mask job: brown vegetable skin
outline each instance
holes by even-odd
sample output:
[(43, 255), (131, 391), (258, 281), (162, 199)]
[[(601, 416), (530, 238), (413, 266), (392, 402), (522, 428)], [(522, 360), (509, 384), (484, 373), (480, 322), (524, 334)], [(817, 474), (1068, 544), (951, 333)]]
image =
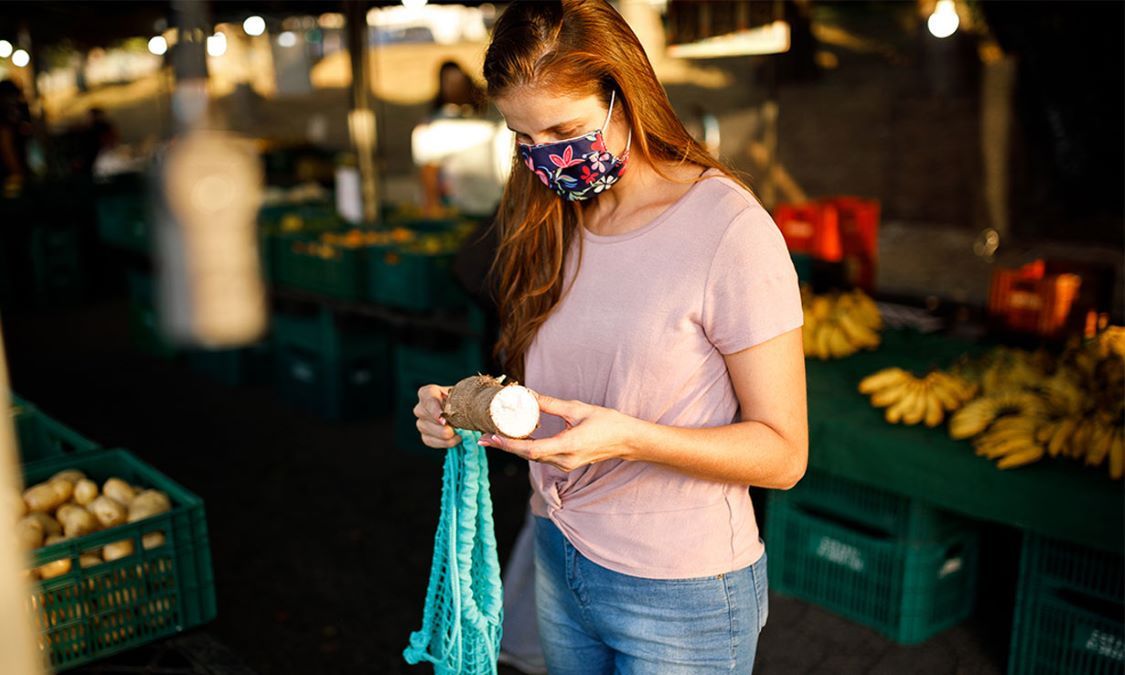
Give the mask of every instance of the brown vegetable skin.
[(164, 533), (160, 531), (155, 531), (144, 534), (142, 538), (142, 547), (147, 550), (160, 547), (164, 545), (166, 541)]
[(120, 478), (111, 477), (103, 484), (102, 493), (122, 504), (128, 504), (136, 497), (136, 493), (132, 486)]
[(167, 512), (171, 510), (171, 502), (165, 493), (155, 490), (146, 490), (129, 503), (127, 522), (133, 523), (158, 514)]
[(46, 580), (65, 574), (71, 570), (71, 562), (69, 558), (62, 558), (62, 559), (51, 561), (37, 568), (36, 570), (40, 578)]
[(62, 504), (70, 500), (74, 489), (74, 483), (65, 479), (52, 479), (47, 483), (56, 493)]
[(45, 536), (56, 535), (61, 535), (63, 531), (62, 525), (54, 518), (43, 512), (33, 512), (28, 514), (27, 518), (36, 520), (43, 531)]
[(49, 482), (57, 480), (64, 480), (74, 484), (86, 478), (86, 476), (82, 471), (75, 469), (69, 469), (58, 472), (47, 481)]
[(108, 562), (122, 558), (133, 554), (135, 549), (132, 539), (126, 539), (120, 541), (109, 543), (103, 548), (102, 555), (105, 561)]
[(78, 481), (75, 485), (73, 498), (76, 503), (85, 506), (93, 502), (99, 496), (99, 490), (96, 483), (88, 479), (83, 479)]
[(66, 502), (66, 498), (49, 483), (41, 483), (28, 488), (23, 494), (23, 498), (29, 512), (52, 512), (59, 506)]
[(91, 513), (81, 508), (66, 511), (66, 519), (62, 521), (63, 526), (63, 530), (67, 537), (76, 537), (84, 535), (99, 529), (97, 520)]
[(42, 546), (44, 539), (44, 531), (42, 526), (36, 518), (27, 517), (22, 519), (18, 522), (16, 531), (18, 540), (21, 546), (25, 550), (33, 550)]
[(495, 423), (491, 414), (491, 405), (494, 397), (507, 386), (516, 385), (514, 381), (504, 385), (498, 380), (488, 375), (475, 375), (463, 379), (451, 388), (443, 407), (443, 415), (447, 423), (454, 427), (489, 434), (500, 434), (504, 433)]
[(90, 512), (94, 515), (101, 527), (106, 528), (112, 527), (124, 523), (126, 519), (127, 511), (125, 507), (115, 500), (107, 496), (103, 495), (93, 501), (88, 507)]

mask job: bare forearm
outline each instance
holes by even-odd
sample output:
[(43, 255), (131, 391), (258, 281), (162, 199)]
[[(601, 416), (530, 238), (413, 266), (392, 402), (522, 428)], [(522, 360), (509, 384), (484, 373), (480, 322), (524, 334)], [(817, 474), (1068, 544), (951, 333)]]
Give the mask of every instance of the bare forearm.
[(803, 435), (799, 438), (787, 438), (768, 425), (757, 421), (744, 421), (724, 426), (707, 428), (683, 428), (638, 421), (637, 430), (628, 459), (665, 465), (701, 478), (776, 489), (789, 489), (804, 475), (807, 462), (807, 440)]

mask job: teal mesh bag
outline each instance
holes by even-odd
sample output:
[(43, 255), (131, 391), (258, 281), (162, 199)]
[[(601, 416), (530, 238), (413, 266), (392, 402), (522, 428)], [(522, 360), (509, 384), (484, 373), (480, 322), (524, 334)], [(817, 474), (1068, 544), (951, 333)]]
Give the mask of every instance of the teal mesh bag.
[(502, 591), (489, 488), (487, 457), (484, 448), (477, 443), (481, 433), (457, 429), (462, 441), (460, 445), (448, 450), (445, 458), (440, 518), (435, 539), (435, 546), (421, 630), (412, 633), (403, 657), (411, 664), (427, 661), (433, 664), (436, 675), (483, 675), (496, 673), (502, 622)]

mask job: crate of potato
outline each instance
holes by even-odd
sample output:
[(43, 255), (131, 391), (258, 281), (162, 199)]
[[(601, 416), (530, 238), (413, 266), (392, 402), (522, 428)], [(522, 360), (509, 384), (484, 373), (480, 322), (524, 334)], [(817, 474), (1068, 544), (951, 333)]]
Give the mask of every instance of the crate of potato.
[(16, 530), (32, 561), (28, 574), (36, 585), (28, 601), (38, 620), (40, 646), (57, 672), (179, 632), (213, 619), (216, 612), (210, 552), (202, 500), (125, 450), (111, 450), (41, 460), (23, 466), (26, 489), (19, 501), (23, 512)]

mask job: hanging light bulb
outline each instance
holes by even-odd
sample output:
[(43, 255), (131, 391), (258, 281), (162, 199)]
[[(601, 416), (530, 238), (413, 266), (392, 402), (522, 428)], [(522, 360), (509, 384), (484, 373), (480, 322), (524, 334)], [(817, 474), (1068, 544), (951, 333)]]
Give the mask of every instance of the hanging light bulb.
[(956, 31), (959, 26), (960, 21), (955, 7), (954, 0), (938, 0), (935, 9), (928, 19), (927, 26), (930, 32), (934, 37), (941, 38), (945, 38), (950, 36)]
[(150, 53), (159, 56), (164, 55), (168, 49), (168, 45), (166, 39), (162, 36), (157, 35), (151, 38), (148, 42), (148, 49)]
[(243, 23), (243, 28), (247, 35), (254, 37), (261, 36), (265, 31), (266, 27), (265, 20), (260, 16), (254, 15), (245, 19)]
[(13, 45), (9, 41), (0, 39), (0, 58), (8, 58), (13, 52)]
[(218, 32), (213, 35), (208, 37), (206, 41), (206, 46), (208, 54), (213, 57), (219, 57), (224, 55), (227, 50), (227, 39), (224, 33)]
[(28, 52), (22, 49), (16, 49), (11, 56), (11, 62), (17, 67), (22, 68), (27, 66), (30, 62), (30, 57)]

